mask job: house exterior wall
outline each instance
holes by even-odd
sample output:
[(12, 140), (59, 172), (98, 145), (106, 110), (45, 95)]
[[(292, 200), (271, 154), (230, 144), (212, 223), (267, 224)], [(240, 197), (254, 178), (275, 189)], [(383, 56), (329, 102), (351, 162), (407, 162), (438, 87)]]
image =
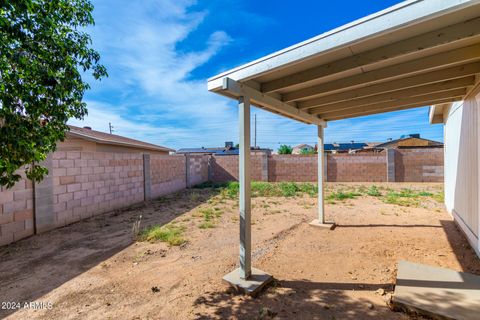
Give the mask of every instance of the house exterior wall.
[(477, 88), (465, 101), (454, 103), (444, 114), (445, 154), (445, 204), (447, 209), (464, 232), (472, 246), (480, 257), (479, 226), (479, 144), (479, 128), (480, 88)]

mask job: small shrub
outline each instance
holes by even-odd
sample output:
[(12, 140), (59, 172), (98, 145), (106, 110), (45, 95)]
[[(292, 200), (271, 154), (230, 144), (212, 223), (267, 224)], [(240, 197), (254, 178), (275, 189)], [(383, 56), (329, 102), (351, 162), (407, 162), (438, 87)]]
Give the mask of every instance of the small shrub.
[(366, 191), (366, 193), (367, 195), (375, 197), (379, 197), (383, 195), (382, 194), (379, 190), (377, 186), (373, 185)]
[(152, 242), (159, 241), (166, 242), (172, 246), (177, 246), (181, 245), (187, 241), (183, 237), (183, 233), (185, 229), (183, 226), (174, 226), (170, 224), (166, 225), (154, 225), (145, 229), (139, 234), (138, 239), (140, 241), (147, 241)]

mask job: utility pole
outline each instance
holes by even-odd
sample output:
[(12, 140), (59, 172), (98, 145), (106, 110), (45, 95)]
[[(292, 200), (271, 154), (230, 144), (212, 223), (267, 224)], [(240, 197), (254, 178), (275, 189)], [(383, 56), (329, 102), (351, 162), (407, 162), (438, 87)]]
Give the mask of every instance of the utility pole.
[(254, 146), (256, 150), (257, 147), (257, 116), (255, 113), (254, 118)]
[(111, 135), (113, 131), (114, 132), (113, 128), (114, 128), (109, 121), (109, 131)]

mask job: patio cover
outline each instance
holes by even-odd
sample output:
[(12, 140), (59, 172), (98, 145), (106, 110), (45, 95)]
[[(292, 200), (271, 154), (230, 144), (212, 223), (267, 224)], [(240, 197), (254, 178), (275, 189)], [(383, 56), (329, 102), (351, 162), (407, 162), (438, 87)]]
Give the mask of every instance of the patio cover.
[[(260, 108), (309, 124), (318, 125), (319, 146), (323, 146), (323, 129), (328, 121), (338, 120), (431, 105), (439, 105), (462, 100), (480, 79), (480, 0), (409, 0), (303, 42), (215, 76), (208, 80), (208, 90), (239, 100), (240, 142), (240, 179), (241, 251), (239, 275), (242, 280), (250, 278), (250, 172), (249, 168), (250, 144), (250, 103)], [(319, 223), (324, 223), (323, 206), (323, 149), (319, 148)]]

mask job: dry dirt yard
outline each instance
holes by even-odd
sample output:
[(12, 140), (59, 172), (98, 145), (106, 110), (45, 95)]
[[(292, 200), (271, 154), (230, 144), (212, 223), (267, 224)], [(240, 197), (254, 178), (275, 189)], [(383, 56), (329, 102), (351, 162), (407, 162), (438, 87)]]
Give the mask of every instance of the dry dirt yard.
[[(377, 184), (378, 189), (369, 184), (328, 184), (327, 219), (337, 222), (337, 228), (330, 231), (309, 226), (308, 222), (316, 217), (316, 197), (305, 193), (290, 197), (257, 197), (253, 199), (253, 265), (274, 275), (276, 282), (257, 298), (238, 295), (222, 282), (222, 276), (235, 268), (238, 260), (238, 202), (219, 189), (192, 189), (142, 205), (92, 218), (0, 249), (0, 302), (21, 302), (20, 310), (0, 310), (0, 318), (23, 319), (340, 319), (409, 319), (406, 314), (391, 311), (386, 303), (393, 289), (397, 261), (401, 259), (480, 274), (480, 262), (443, 208), (440, 184)], [(173, 245), (160, 241), (133, 241), (134, 225), (142, 215), (140, 229), (156, 224), (167, 224)], [(24, 309), (22, 303), (31, 301), (43, 303), (44, 309)]]

